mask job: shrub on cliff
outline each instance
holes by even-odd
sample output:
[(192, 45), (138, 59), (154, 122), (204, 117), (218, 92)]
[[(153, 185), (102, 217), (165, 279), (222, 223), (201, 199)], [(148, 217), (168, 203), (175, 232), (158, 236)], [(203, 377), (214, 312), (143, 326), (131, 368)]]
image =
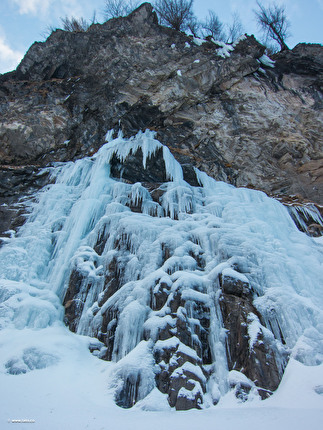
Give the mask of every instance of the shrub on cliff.
[(193, 0), (157, 0), (154, 2), (154, 6), (159, 17), (161, 23), (174, 29), (178, 31), (184, 31), (189, 29), (189, 25), (194, 18), (193, 7)]
[(112, 18), (115, 18), (128, 15), (129, 14), (133, 11), (139, 6), (140, 2), (135, 0), (127, 0), (129, 1), (121, 0), (106, 0), (105, 3), (104, 14), (105, 20), (108, 20)]

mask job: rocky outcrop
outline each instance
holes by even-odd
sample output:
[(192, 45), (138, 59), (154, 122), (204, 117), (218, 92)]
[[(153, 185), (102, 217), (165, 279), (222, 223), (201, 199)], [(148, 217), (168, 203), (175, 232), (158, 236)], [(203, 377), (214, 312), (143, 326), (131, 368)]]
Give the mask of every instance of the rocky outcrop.
[(264, 57), (264, 48), (252, 37), (243, 38), (233, 45), (224, 46), (208, 41), (201, 41), (159, 25), (150, 5), (145, 3), (128, 17), (113, 19), (103, 24), (92, 25), (86, 32), (67, 32), (57, 29), (44, 43), (35, 43), (29, 50), (16, 71), (0, 77), (0, 109), (2, 115), (0, 129), (0, 155), (3, 163), (16, 165), (27, 164), (45, 165), (54, 160), (68, 160), (90, 154), (98, 149), (108, 129), (122, 130), (128, 136), (147, 128), (156, 130), (159, 140), (167, 145), (182, 165), (194, 165), (213, 177), (236, 185), (253, 187), (272, 194), (298, 194), (317, 203), (323, 203), (322, 184), (322, 59), (322, 46), (300, 44), (292, 50), (277, 55), (274, 64)]
[[(252, 302), (253, 295), (248, 281), (222, 274), (220, 278), (222, 293), (220, 300), (220, 304), (223, 317), (224, 326), (227, 330), (227, 348), (228, 364), (229, 370), (239, 370), (259, 387), (259, 393), (263, 399), (267, 397), (276, 390), (280, 382), (287, 356), (277, 349), (274, 338), (271, 332), (260, 322), (262, 318)], [(244, 395), (249, 394), (250, 388), (248, 385)], [(283, 337), (280, 341), (285, 344)], [(242, 392), (238, 392), (240, 397)]]
[(48, 172), (43, 170), (41, 173), (37, 166), (27, 165), (29, 166), (0, 166), (0, 237), (0, 247), (5, 239), (16, 232), (16, 231), (25, 221), (29, 199), (34, 192), (38, 190), (48, 182)]

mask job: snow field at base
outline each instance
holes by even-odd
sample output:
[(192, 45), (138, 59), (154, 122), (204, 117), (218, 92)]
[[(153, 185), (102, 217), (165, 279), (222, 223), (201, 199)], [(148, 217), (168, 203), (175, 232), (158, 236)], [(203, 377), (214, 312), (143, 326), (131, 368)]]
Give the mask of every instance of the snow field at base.
[[(308, 418), (312, 428), (317, 428), (318, 417), (322, 417), (323, 397), (320, 393), (323, 386), (323, 290), (323, 248), (320, 240), (314, 240), (297, 230), (285, 207), (261, 192), (236, 188), (209, 178), (205, 173), (195, 170), (201, 187), (192, 187), (184, 181), (181, 168), (167, 148), (162, 146), (149, 130), (129, 140), (107, 134), (107, 143), (92, 157), (69, 163), (61, 163), (51, 169), (52, 182), (31, 201), (29, 218), (16, 236), (0, 249), (0, 346), (2, 350), (0, 362), (1, 396), (4, 402), (6, 418), (40, 418), (35, 428), (46, 418), (46, 428), (65, 428), (59, 416), (65, 416), (68, 428), (108, 428), (107, 417), (120, 421), (118, 428), (130, 428), (128, 420), (138, 420), (140, 430), (157, 420), (183, 428), (218, 419), (233, 425), (239, 421), (229, 412), (232, 407), (238, 408), (243, 423), (264, 425), (259, 410), (286, 425), (294, 419), (295, 429), (304, 420), (297, 410), (292, 418), (287, 408), (316, 408), (313, 416), (306, 409), (303, 416)], [(150, 341), (142, 341), (143, 330), (148, 329), (154, 341), (161, 327), (172, 321), (167, 306), (158, 311), (152, 311), (148, 306), (150, 287), (163, 282), (171, 288), (170, 294), (179, 289), (187, 302), (199, 302), (209, 305), (213, 314), (211, 332), (214, 360), (218, 364), (210, 391), (219, 392), (220, 402), (213, 412), (185, 412), (190, 424), (182, 425), (183, 413), (143, 416), (141, 410), (169, 410), (166, 396), (154, 389), (154, 371)], [(266, 321), (266, 329), (251, 315), (250, 342), (254, 341), (259, 329), (278, 339), (283, 336), (292, 356), (281, 385), (272, 398), (260, 403), (256, 400), (247, 406), (240, 406), (229, 387), (232, 376), (227, 369), (224, 343), (225, 335), (218, 309), (213, 304), (220, 291), (215, 279), (222, 273), (249, 282), (258, 296), (254, 302)], [(140, 183), (132, 185), (111, 180), (109, 163), (114, 153), (122, 160), (142, 148), (144, 166), (148, 158), (162, 147), (169, 182), (162, 185), (163, 195), (158, 205)], [(78, 330), (82, 336), (72, 334), (62, 325), (63, 309), (61, 303), (67, 287), (66, 282), (73, 267), (77, 267), (95, 287), (87, 296)], [(114, 307), (120, 311), (113, 356), (114, 363), (103, 362), (88, 352), (89, 336), (96, 334), (105, 310)], [(129, 412), (122, 411), (113, 404), (113, 390), (124, 373), (138, 375), (137, 362), (141, 362), (146, 382), (140, 389), (144, 398)], [(104, 284), (103, 279), (108, 264), (114, 257), (123, 258), (124, 273), (123, 286), (94, 314)], [(99, 234), (111, 233), (105, 246), (104, 261), (93, 249)], [(114, 248), (116, 239), (126, 237), (128, 250), (120, 256)], [(141, 205), (143, 214), (130, 212), (129, 204)], [(172, 256), (163, 263), (162, 247), (171, 250)], [(53, 405), (53, 424), (47, 422), (50, 418), (49, 404)], [(192, 255), (201, 258), (203, 270)], [(75, 426), (70, 419), (71, 409), (75, 418)]]
[[(0, 391), (1, 395), (0, 424), (1, 429), (11, 425), (7, 420), (28, 419), (36, 420), (31, 426), (36, 430), (76, 429), (81, 430), (108, 430), (112, 429), (125, 430), (144, 430), (174, 428), (181, 430), (194, 430), (198, 428), (212, 428), (219, 427), (231, 430), (238, 428), (242, 430), (272, 429), (283, 430), (290, 428), (297, 430), (308, 428), (315, 430), (321, 430), (323, 416), (322, 395), (318, 395), (313, 388), (323, 385), (322, 366), (309, 367), (293, 360), (288, 365), (280, 387), (272, 397), (264, 401), (255, 400), (244, 403), (238, 403), (236, 398), (229, 392), (216, 407), (200, 411), (193, 410), (182, 412), (170, 410), (165, 396), (155, 388), (150, 394), (131, 409), (127, 410), (118, 407), (114, 404), (112, 396), (107, 387), (106, 381), (110, 379), (111, 363), (104, 362), (87, 353), (85, 345), (80, 342), (80, 336), (75, 342), (71, 333), (61, 334), (66, 343), (64, 358), (57, 364), (46, 369), (38, 370), (19, 376), (0, 373)], [(16, 429), (26, 429), (26, 424), (15, 424)]]

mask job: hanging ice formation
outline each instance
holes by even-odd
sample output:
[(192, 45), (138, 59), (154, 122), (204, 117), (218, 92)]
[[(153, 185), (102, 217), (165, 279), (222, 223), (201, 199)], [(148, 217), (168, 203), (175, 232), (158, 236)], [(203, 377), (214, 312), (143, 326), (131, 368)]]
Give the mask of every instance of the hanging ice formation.
[(304, 232), (309, 233), (314, 236), (319, 236), (323, 235), (323, 220), (320, 212), (316, 206), (312, 203), (307, 203), (303, 204), (292, 204), (286, 205), (292, 218), (299, 229)]
[[(128, 140), (119, 135), (115, 140), (109, 132), (106, 144), (92, 157), (57, 165), (51, 169), (51, 181), (30, 204), (30, 213), (24, 226), (0, 251), (1, 303), (0, 307), (1, 327), (43, 329), (63, 320), (73, 332), (99, 339), (94, 353), (101, 358), (115, 363), (111, 384), (115, 390), (115, 401), (119, 406), (130, 407), (157, 392), (165, 394), (171, 407), (178, 409), (200, 408), (217, 403), (224, 394), (232, 389), (242, 401), (255, 394), (264, 398), (277, 388), (290, 355), (306, 364), (317, 365), (323, 361), (323, 287), (323, 247), (320, 243), (298, 231), (284, 206), (260, 192), (237, 188), (214, 180), (198, 170), (191, 169), (188, 177), (168, 150), (155, 139), (153, 132), (147, 131)], [(18, 373), (54, 364), (51, 355), (29, 351), (28, 359), (7, 360), (4, 371)]]

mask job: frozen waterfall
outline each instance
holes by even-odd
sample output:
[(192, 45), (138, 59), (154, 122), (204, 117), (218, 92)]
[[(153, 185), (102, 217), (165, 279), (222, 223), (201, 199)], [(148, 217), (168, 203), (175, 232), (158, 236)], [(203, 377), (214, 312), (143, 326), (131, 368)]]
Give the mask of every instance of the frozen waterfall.
[[(49, 184), (29, 200), (27, 221), (0, 249), (0, 344), (1, 352), (0, 371), (16, 375), (55, 365), (67, 346), (69, 333), (64, 324), (87, 341), (93, 354), (113, 363), (107, 387), (113, 390), (117, 404), (127, 408), (138, 402), (146, 402), (157, 392), (168, 399), (170, 406), (177, 409), (202, 408), (216, 403), (231, 389), (242, 401), (259, 394), (264, 397), (276, 389), (290, 355), (306, 365), (320, 365), (323, 361), (323, 243), (298, 231), (285, 206), (261, 192), (235, 187), (216, 181), (195, 168), (195, 173), (199, 186), (193, 186), (184, 180), (182, 168), (166, 147), (156, 140), (153, 132), (147, 131), (129, 139), (107, 133), (107, 142), (94, 156), (51, 166)], [(130, 157), (139, 157), (143, 172), (154, 157), (162, 157), (166, 181), (150, 183), (124, 181), (122, 168), (118, 179), (110, 176), (111, 161), (117, 157), (121, 165)], [(60, 327), (61, 349), (57, 350), (42, 341), (45, 332), (49, 335), (55, 327)], [(21, 342), (21, 332), (26, 333), (25, 341)]]

